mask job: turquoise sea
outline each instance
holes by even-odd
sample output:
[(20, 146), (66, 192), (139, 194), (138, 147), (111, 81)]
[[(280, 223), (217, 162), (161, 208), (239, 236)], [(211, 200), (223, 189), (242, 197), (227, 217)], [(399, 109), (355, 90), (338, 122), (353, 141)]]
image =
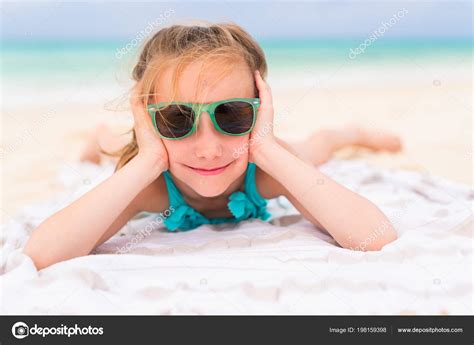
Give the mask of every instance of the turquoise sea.
[[(446, 38), (394, 39), (382, 38), (370, 44), (361, 54), (349, 55), (364, 42), (364, 38), (344, 39), (305, 39), (270, 39), (259, 41), (265, 52), (270, 69), (292, 69), (310, 65), (328, 66), (350, 60), (351, 63), (363, 65), (373, 63), (396, 63), (405, 59), (415, 59), (419, 61), (449, 62), (472, 57), (472, 38)], [(21, 78), (48, 77), (52, 78), (79, 75), (97, 74), (106, 70), (115, 71), (129, 71), (136, 57), (139, 46), (134, 47), (129, 50), (123, 50), (129, 42), (125, 41), (28, 41), (19, 42), (4, 41), (1, 45), (1, 61), (0, 65), (3, 78)]]

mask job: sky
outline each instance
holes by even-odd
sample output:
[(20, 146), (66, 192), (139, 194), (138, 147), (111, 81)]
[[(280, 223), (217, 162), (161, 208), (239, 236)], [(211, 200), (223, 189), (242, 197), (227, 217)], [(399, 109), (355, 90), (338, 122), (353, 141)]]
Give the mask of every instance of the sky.
[(232, 21), (242, 26), (258, 39), (287, 37), (288, 38), (352, 38), (365, 37), (390, 19), (400, 11), (406, 12), (389, 31), (386, 36), (395, 38), (414, 37), (472, 37), (472, 1), (378, 1), (326, 1), (304, 2), (233, 2), (229, 1), (211, 2), (194, 1), (182, 2), (133, 2), (129, 1), (73, 2), (66, 1), (38, 2), (2, 2), (0, 10), (1, 14), (1, 35), (3, 40), (80, 40), (87, 39), (104, 40), (109, 39), (126, 40), (136, 36), (142, 30), (152, 23), (157, 27), (199, 19), (215, 22)]

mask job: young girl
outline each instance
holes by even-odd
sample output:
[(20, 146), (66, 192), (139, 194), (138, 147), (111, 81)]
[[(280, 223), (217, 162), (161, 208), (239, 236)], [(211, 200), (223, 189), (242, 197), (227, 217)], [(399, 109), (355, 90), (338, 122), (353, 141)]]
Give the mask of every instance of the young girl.
[[(264, 79), (267, 67), (263, 51), (247, 32), (235, 24), (217, 24), (205, 26), (173, 26), (160, 30), (147, 42), (133, 71), (133, 77), (136, 82), (130, 98), (134, 119), (133, 140), (122, 149), (114, 174), (73, 203), (45, 220), (33, 233), (24, 250), (39, 269), (61, 261), (88, 254), (111, 237), (140, 211), (169, 214), (164, 223), (169, 231), (197, 229), (198, 225), (240, 221), (253, 218), (266, 220), (271, 216), (266, 209), (267, 200), (283, 195), (315, 226), (327, 232), (344, 248), (360, 248), (364, 242), (364, 250), (378, 250), (396, 238), (396, 233), (386, 216), (371, 202), (339, 184), (319, 171), (317, 165), (326, 162), (336, 150), (348, 145), (361, 145), (372, 149), (396, 151), (400, 149), (399, 139), (391, 135), (371, 132), (355, 127), (317, 131), (306, 140), (291, 144), (273, 136), (274, 113), (271, 89)], [(96, 139), (109, 147), (119, 145), (118, 139), (105, 134)], [(97, 156), (91, 155), (90, 145), (84, 157), (98, 162)]]

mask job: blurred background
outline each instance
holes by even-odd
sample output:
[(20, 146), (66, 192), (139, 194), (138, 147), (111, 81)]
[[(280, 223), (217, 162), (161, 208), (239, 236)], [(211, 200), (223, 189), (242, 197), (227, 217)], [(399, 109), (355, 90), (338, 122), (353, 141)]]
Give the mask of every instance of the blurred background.
[(1, 4), (1, 111), (2, 223), (26, 204), (47, 199), (62, 188), (55, 178), (60, 168), (76, 173), (74, 166), (88, 137), (97, 124), (106, 122), (116, 133), (123, 133), (132, 127), (132, 117), (128, 104), (129, 89), (132, 85), (130, 74), (140, 47), (155, 31), (165, 26), (200, 20), (215, 22), (232, 21), (242, 26), (262, 45), (269, 63), (269, 82), (272, 87), (278, 123), (276, 134), (285, 139), (298, 139), (319, 128), (341, 126), (354, 123), (399, 134), (403, 139), (404, 151), (398, 154), (376, 153), (350, 148), (338, 154), (341, 158), (362, 159), (384, 167), (420, 171), (444, 177), (456, 182), (472, 185), (472, 62), (472, 3), (444, 1), (374, 2), (363, 1), (309, 2), (132, 2), (105, 2), (95, 3), (57, 1), (53, 2), (10, 2)]

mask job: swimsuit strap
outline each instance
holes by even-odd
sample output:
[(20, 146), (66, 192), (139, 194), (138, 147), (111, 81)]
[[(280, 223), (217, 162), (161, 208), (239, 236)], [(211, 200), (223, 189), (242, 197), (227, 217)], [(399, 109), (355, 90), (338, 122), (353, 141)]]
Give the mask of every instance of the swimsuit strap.
[(186, 203), (181, 193), (174, 183), (168, 170), (167, 170), (163, 172), (165, 179), (169, 196), (169, 200), (170, 206), (178, 206)]
[(256, 164), (252, 162), (249, 162), (246, 175), (245, 182), (245, 192), (251, 201), (255, 203), (256, 205), (261, 207), (266, 205), (267, 203), (266, 199), (263, 198), (258, 191), (256, 184)]

